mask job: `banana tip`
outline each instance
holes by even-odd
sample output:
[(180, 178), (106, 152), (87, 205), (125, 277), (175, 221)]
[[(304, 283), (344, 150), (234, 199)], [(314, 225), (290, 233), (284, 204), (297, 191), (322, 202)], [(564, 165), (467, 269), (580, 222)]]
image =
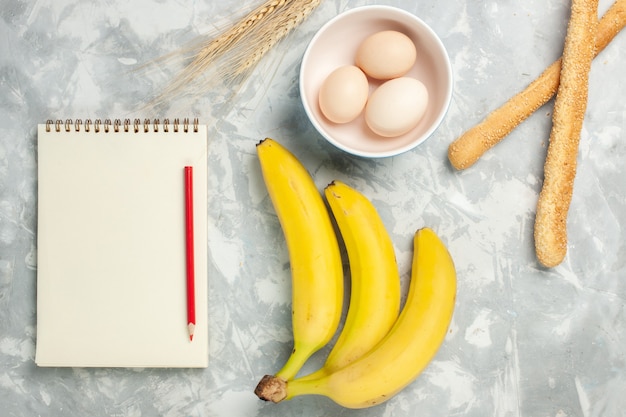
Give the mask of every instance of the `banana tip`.
[(254, 393), (262, 400), (277, 403), (285, 399), (287, 395), (287, 385), (285, 381), (278, 377), (271, 375), (265, 375), (260, 381), (255, 389)]

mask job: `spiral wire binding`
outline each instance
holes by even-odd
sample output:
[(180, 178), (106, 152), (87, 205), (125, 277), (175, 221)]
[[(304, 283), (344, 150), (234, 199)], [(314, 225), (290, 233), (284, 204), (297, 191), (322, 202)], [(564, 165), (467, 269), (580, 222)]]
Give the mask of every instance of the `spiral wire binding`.
[[(77, 119), (73, 122), (72, 119), (60, 120), (47, 120), (46, 125), (46, 131), (51, 132), (53, 128), (57, 132), (65, 131), (69, 133), (72, 129), (79, 133), (82, 127), (85, 132), (90, 132), (93, 127), (94, 132), (98, 133), (102, 130), (105, 133), (112, 131), (116, 133), (121, 131), (128, 132), (132, 131), (136, 133), (142, 132), (146, 133), (151, 131), (158, 132), (161, 126), (164, 132), (168, 133), (171, 127), (172, 131), (176, 133), (180, 131), (181, 125), (180, 119), (176, 118), (171, 124), (169, 119), (164, 119), (162, 125), (159, 119), (144, 119), (143, 122), (139, 119), (134, 119), (131, 124), (131, 119), (113, 119), (105, 119), (104, 122), (100, 119), (95, 119), (92, 123), (91, 119), (86, 119), (83, 124), (83, 119)], [(183, 132), (187, 133), (191, 125), (194, 133), (198, 131), (199, 122), (198, 118), (194, 118), (191, 124), (189, 118), (182, 119), (182, 128)]]

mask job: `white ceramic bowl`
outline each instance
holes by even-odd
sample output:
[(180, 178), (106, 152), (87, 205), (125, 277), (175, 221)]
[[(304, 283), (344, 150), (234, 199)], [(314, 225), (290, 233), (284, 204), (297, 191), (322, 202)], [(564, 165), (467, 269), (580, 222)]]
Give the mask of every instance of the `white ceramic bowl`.
[[(388, 157), (408, 151), (426, 140), (437, 129), (446, 113), (452, 96), (453, 84), (453, 76), (449, 57), (442, 42), (432, 29), (416, 16), (404, 10), (392, 7), (379, 5), (358, 7), (342, 13), (329, 21), (314, 35), (304, 54), (300, 70), (300, 93), (305, 111), (314, 126), (324, 138), (337, 147), (347, 152), (364, 157)], [(404, 135), (392, 138), (383, 138), (370, 131), (362, 115), (350, 123), (338, 124), (330, 122), (321, 112), (318, 102), (319, 89), (328, 75), (340, 65), (355, 65), (355, 53), (361, 42), (370, 35), (383, 30), (394, 30), (402, 32), (412, 39), (417, 49), (417, 61), (407, 75), (419, 79), (429, 90), (429, 105), (426, 113), (415, 128)], [(370, 92), (382, 82), (370, 79)]]

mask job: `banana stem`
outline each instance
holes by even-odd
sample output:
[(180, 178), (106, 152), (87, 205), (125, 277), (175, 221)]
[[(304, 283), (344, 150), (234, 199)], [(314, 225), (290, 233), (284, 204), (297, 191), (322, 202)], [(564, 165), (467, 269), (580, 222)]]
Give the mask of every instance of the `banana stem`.
[(320, 395), (328, 395), (323, 389), (327, 386), (323, 381), (324, 378), (316, 379), (304, 379), (300, 378), (288, 381), (273, 375), (265, 375), (258, 384), (254, 392), (261, 400), (268, 401), (275, 403), (290, 399), (297, 396), (309, 394)]
[(287, 384), (285, 380), (272, 375), (265, 375), (260, 381), (255, 389), (255, 394), (262, 400), (277, 403), (285, 399), (287, 395)]
[(326, 375), (313, 379), (303, 378), (299, 378), (286, 382), (286, 399), (288, 400), (295, 397), (305, 395), (323, 395), (328, 397), (331, 395), (328, 391), (328, 384), (327, 377), (330, 375)]
[(313, 349), (304, 349), (303, 347), (296, 344), (290, 356), (287, 361), (282, 368), (274, 375), (277, 377), (282, 379), (286, 381), (293, 379), (299, 371), (310, 356)]

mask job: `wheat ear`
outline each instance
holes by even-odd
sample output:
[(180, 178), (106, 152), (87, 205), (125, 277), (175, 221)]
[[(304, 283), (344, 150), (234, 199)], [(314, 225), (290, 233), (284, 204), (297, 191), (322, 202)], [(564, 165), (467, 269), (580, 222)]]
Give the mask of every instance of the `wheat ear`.
[[(320, 4), (321, 0), (268, 0), (253, 10), (232, 26), (217, 36), (202, 43), (192, 55), (191, 61), (160, 94), (153, 103), (158, 104), (189, 89), (190, 86), (195, 84), (200, 76), (206, 73), (211, 67), (215, 67), (215, 76), (226, 84), (232, 84), (245, 78), (267, 52), (301, 22)], [(208, 89), (211, 85), (210, 79), (204, 87)], [(201, 92), (202, 88), (193, 88), (194, 92)]]

